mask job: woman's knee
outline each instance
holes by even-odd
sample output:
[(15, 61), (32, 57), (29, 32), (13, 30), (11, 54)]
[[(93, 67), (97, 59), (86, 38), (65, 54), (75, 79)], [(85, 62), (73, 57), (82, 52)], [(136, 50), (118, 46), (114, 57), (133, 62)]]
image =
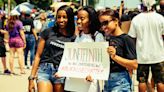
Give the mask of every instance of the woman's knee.
[(64, 92), (64, 84), (58, 83), (59, 84), (55, 84), (54, 87), (54, 92)]
[(23, 48), (17, 48), (16, 50), (18, 55), (23, 56), (21, 55), (25, 55), (24, 54)]

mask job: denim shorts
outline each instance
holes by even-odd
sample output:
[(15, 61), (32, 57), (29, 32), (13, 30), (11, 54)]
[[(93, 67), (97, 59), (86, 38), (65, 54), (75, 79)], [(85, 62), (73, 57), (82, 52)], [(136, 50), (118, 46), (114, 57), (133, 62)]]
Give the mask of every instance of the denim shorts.
[(54, 75), (57, 71), (58, 67), (53, 67), (55, 66), (51, 63), (41, 63), (38, 70), (38, 76), (37, 83), (41, 81), (50, 82), (53, 84), (64, 83), (65, 77), (57, 78), (54, 77)]
[(132, 92), (131, 85), (132, 85), (130, 76), (129, 75), (127, 71), (122, 71), (124, 72), (116, 72), (110, 73), (108, 80), (109, 81), (105, 81), (104, 92)]

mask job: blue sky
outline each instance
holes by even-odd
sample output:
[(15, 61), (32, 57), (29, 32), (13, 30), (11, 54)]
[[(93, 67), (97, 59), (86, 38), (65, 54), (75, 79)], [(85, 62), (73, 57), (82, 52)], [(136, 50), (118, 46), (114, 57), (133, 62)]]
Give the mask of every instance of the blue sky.
[[(109, 6), (107, 7), (119, 6), (121, 1), (122, 0), (99, 0), (99, 4), (96, 5), (97, 8), (98, 6), (101, 7), (105, 7)], [(138, 4), (139, 5), (140, 4), (140, 0), (124, 0), (125, 4), (125, 7), (132, 8), (136, 8)]]

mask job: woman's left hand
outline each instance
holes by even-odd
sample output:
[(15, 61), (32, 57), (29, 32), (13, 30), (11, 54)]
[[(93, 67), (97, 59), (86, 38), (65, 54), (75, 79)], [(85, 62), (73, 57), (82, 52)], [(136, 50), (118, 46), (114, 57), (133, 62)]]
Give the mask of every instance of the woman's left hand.
[(88, 75), (86, 78), (87, 81), (89, 82), (93, 82), (93, 80), (92, 76)]
[(54, 74), (54, 77), (59, 78), (63, 77), (57, 72)]

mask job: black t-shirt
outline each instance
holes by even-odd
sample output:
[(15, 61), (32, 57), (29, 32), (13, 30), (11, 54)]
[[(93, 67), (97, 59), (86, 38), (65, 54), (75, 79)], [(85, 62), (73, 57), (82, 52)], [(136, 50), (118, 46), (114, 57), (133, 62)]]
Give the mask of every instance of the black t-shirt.
[(22, 18), (21, 20), (25, 29), (25, 34), (32, 34), (32, 28), (34, 28), (33, 19), (31, 18)]
[[(5, 41), (3, 40), (4, 38), (4, 34), (0, 33), (0, 44), (1, 44)], [(1, 18), (0, 20), (0, 29), (3, 29), (3, 23), (4, 25), (3, 21), (4, 22)]]
[[(111, 38), (106, 40), (109, 41), (109, 45), (112, 46), (114, 46), (116, 49), (116, 55), (117, 55), (124, 58), (134, 60), (132, 59), (136, 59), (136, 53), (135, 44), (132, 38), (126, 34), (123, 34), (119, 36), (111, 36), (109, 37)], [(111, 60), (110, 67), (110, 72), (117, 72), (124, 71), (127, 69), (116, 62), (114, 60), (110, 59)]]
[(40, 63), (53, 63), (55, 65), (59, 65), (63, 54), (64, 48), (64, 43), (67, 42), (73, 42), (75, 38), (76, 37), (65, 36), (57, 32), (58, 31), (54, 29), (56, 28), (50, 28), (48, 29), (47, 29), (41, 33), (41, 37), (44, 39), (45, 39), (46, 42), (45, 45), (41, 58)]

